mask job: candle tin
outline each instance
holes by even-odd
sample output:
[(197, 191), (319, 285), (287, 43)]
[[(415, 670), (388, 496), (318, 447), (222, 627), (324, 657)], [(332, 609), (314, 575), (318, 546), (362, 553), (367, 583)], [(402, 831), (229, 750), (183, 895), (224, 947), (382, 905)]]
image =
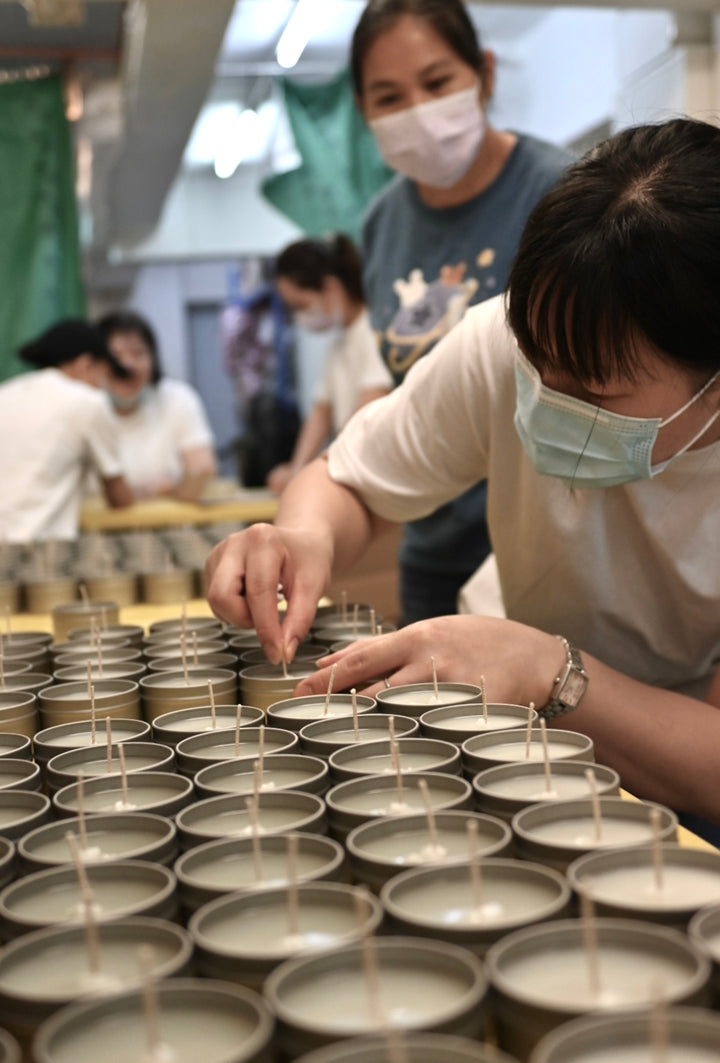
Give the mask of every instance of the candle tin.
[[(190, 674), (209, 669), (224, 669), (232, 671), (237, 671), (238, 664), (237, 657), (229, 651), (198, 654), (197, 664), (186, 656), (185, 660), (187, 669)], [(170, 657), (159, 657), (149, 658), (147, 668), (148, 674), (153, 674), (171, 672), (183, 672), (183, 659), (180, 655)]]
[(342, 1038), (378, 1031), (391, 1025), (406, 1030), (424, 1030), (478, 1037), (483, 1029), (487, 985), (480, 961), (467, 950), (436, 941), (403, 937), (376, 938), (372, 945), (377, 969), (378, 998), (374, 1008), (363, 971), (363, 946), (355, 944), (342, 949), (288, 960), (271, 973), (265, 984), (265, 995), (278, 1020), (277, 1042), (280, 1052), (291, 1058)]
[(487, 703), (487, 722), (480, 707), (475, 704), (460, 706), (452, 705), (429, 709), (421, 715), (419, 720), (421, 733), (425, 737), (455, 742), (459, 744), (475, 734), (526, 727), (530, 718), (537, 721), (537, 713), (529, 707), (502, 703)]
[(18, 790), (0, 791), (0, 833), (4, 838), (15, 841), (31, 830), (50, 820), (52, 814), (50, 800), (46, 795), (36, 791)]
[[(35, 759), (44, 773), (48, 761), (60, 752), (94, 746), (107, 746), (107, 729), (104, 717), (100, 717), (96, 720), (94, 742), (92, 724), (91, 720), (63, 724), (43, 729), (36, 734), (33, 742)], [(147, 722), (133, 719), (114, 718), (111, 725), (111, 736), (113, 745), (134, 741), (148, 740), (150, 733), (150, 726)]]
[(86, 664), (89, 659), (93, 666), (98, 666), (101, 657), (103, 664), (126, 663), (142, 663), (142, 651), (132, 643), (125, 645), (103, 646), (99, 654), (96, 646), (89, 651), (87, 649), (73, 650), (74, 643), (71, 639), (68, 643), (64, 644), (66, 648), (55, 656), (53, 660), (53, 668), (68, 667)]
[(58, 683), (87, 680), (88, 672), (88, 663), (90, 663), (90, 677), (93, 684), (99, 680), (128, 679), (135, 681), (146, 674), (146, 666), (141, 662), (130, 661), (126, 662), (103, 662), (102, 665), (96, 660), (82, 664), (73, 665), (56, 668), (53, 673), (54, 681)]
[[(327, 699), (325, 695), (316, 695), (284, 699), (267, 706), (267, 721), (276, 726), (285, 727), (298, 731), (305, 725), (313, 721), (321, 721), (333, 717), (352, 718), (352, 694), (333, 693), (325, 709)], [(357, 715), (372, 713), (376, 708), (376, 702), (374, 698), (356, 695)]]
[(211, 731), (181, 739), (175, 748), (177, 759), (178, 769), (182, 774), (193, 776), (204, 767), (230, 760), (255, 761), (259, 755), (261, 740), (266, 755), (289, 752), (299, 748), (298, 735), (289, 730), (261, 725), (239, 729), (237, 743), (235, 728)]
[(283, 962), (299, 954), (345, 947), (378, 930), (383, 918), (383, 911), (377, 900), (367, 893), (360, 900), (354, 888), (341, 883), (306, 882), (295, 885), (294, 920), (290, 912), (287, 888), (278, 888), (221, 897), (203, 906), (189, 919), (188, 928), (196, 947), (197, 972), (206, 977), (227, 979), (260, 991), (267, 976)]
[(336, 625), (325, 626), (313, 630), (313, 640), (324, 649), (326, 654), (333, 652), (333, 647), (344, 648), (358, 641), (376, 637), (379, 633), (378, 628), (384, 633), (396, 630), (396, 626), (391, 624), (386, 625), (376, 622), (375, 629), (368, 623), (358, 623), (354, 631), (352, 623), (346, 625), (341, 622)]
[[(124, 801), (120, 774), (97, 776), (84, 781), (84, 806), (87, 814), (104, 813), (119, 811), (136, 811), (149, 812), (168, 817), (174, 816), (194, 800), (194, 788), (192, 780), (171, 772), (151, 771), (136, 771), (127, 776), (128, 804)], [(79, 783), (72, 783), (56, 792), (53, 797), (53, 805), (60, 817), (75, 816), (78, 811)]]
[[(6, 579), (0, 579), (0, 612), (7, 614), (11, 614), (19, 612), (21, 598), (20, 587), (17, 581)], [(4, 1058), (0, 1055), (0, 1061)]]
[(659, 836), (662, 841), (676, 841), (678, 822), (676, 814), (663, 806), (647, 802), (631, 801), (618, 797), (600, 797), (599, 802), (602, 817), (603, 837), (596, 839), (591, 798), (559, 801), (548, 804), (535, 804), (515, 814), (511, 822), (517, 852), (520, 857), (544, 863), (564, 871), (574, 859), (595, 849), (637, 846), (649, 843), (654, 835), (650, 817), (651, 808), (656, 807), (660, 810)]
[(5, 693), (11, 694), (16, 692), (25, 693), (31, 693), (37, 695), (40, 690), (44, 689), (53, 684), (54, 680), (50, 673), (29, 671), (16, 674), (13, 676), (7, 676), (4, 687), (2, 688)]
[(545, 765), (537, 761), (506, 764), (486, 769), (473, 777), (472, 784), (476, 806), (479, 810), (499, 817), (509, 822), (515, 814), (530, 805), (587, 796), (591, 793), (590, 784), (586, 777), (586, 771), (592, 771), (597, 792), (602, 796), (618, 796), (620, 792), (620, 779), (618, 773), (608, 767), (591, 762), (564, 760), (551, 762), (551, 791), (546, 791)]
[(216, 669), (205, 668), (188, 672), (187, 680), (182, 671), (153, 673), (141, 678), (140, 684), (145, 718), (152, 721), (158, 716), (173, 710), (205, 705), (208, 701), (210, 686), (217, 702), (225, 703), (237, 701), (237, 677), (235, 672), (228, 669)]
[(53, 661), (69, 655), (75, 659), (74, 663), (80, 663), (89, 658), (99, 658), (101, 655), (104, 661), (106, 654), (131, 649), (137, 651), (137, 646), (132, 646), (128, 640), (122, 637), (116, 637), (102, 644), (94, 640), (84, 641), (76, 638), (53, 642), (48, 648)]
[(26, 734), (0, 731), (0, 759), (8, 757), (14, 759), (32, 760), (32, 744), (31, 737)]
[(15, 872), (15, 868), (16, 848), (14, 843), (6, 837), (0, 837), (0, 888), (4, 887), (9, 882), (13, 879)]
[(155, 985), (161, 1053), (148, 1055), (143, 997), (138, 990), (93, 1002), (73, 1005), (52, 1016), (38, 1030), (33, 1045), (34, 1063), (89, 1063), (98, 1059), (98, 1045), (113, 1044), (113, 1063), (136, 1063), (140, 1060), (170, 1060), (175, 1063), (267, 1063), (274, 1020), (260, 995), (237, 985), (213, 980), (172, 978)]
[[(120, 764), (117, 752), (113, 744), (108, 758), (108, 747), (104, 744), (65, 751), (57, 754), (48, 761), (46, 767), (46, 780), (48, 792), (52, 794), (73, 782), (77, 782), (77, 777), (80, 772), (87, 776), (102, 776), (120, 773)], [(127, 774), (139, 771), (171, 771), (175, 761), (174, 751), (170, 748), (157, 743), (143, 741), (123, 742), (123, 749)]]
[(75, 580), (70, 577), (58, 576), (35, 579), (25, 579), (24, 584), (24, 592), (27, 611), (34, 614), (48, 614), (57, 606), (67, 603), (75, 598), (77, 589)]
[(133, 606), (138, 601), (138, 593), (137, 578), (135, 573), (126, 573), (118, 572), (94, 576), (88, 576), (85, 580), (88, 592), (93, 599), (99, 599), (108, 598), (113, 600), (121, 607)]
[(6, 692), (0, 691), (0, 731), (6, 731), (23, 735), (32, 738), (37, 728), (37, 701), (34, 693), (25, 691)]
[[(264, 760), (260, 792), (271, 792), (291, 789), (322, 796), (329, 789), (330, 777), (327, 764), (321, 759), (295, 753), (274, 753), (271, 758)], [(254, 793), (255, 781), (254, 765), (242, 760), (232, 760), (211, 764), (197, 772), (194, 777), (195, 788), (200, 797), (237, 793), (248, 795)]]
[(659, 889), (656, 879), (655, 853), (650, 845), (607, 852), (591, 853), (574, 861), (567, 869), (568, 881), (576, 893), (583, 893), (591, 898), (599, 915), (650, 920), (685, 931), (692, 916), (705, 906), (720, 903), (720, 852), (687, 848), (666, 844), (661, 847), (659, 854), (662, 866), (658, 873), (663, 884)]
[[(152, 722), (152, 729), (155, 740), (174, 747), (184, 738), (213, 731), (234, 728), (237, 721), (238, 706), (231, 704), (215, 705), (215, 728), (210, 704), (200, 706), (172, 711), (156, 717)], [(241, 708), (240, 727), (255, 726), (265, 722), (265, 713), (257, 707), (243, 704)]]
[(391, 1036), (367, 1036), (340, 1041), (297, 1058), (296, 1063), (389, 1063), (394, 1045), (405, 1063), (506, 1063), (517, 1063), (490, 1043), (486, 1044), (453, 1035), (408, 1033), (395, 1030)]
[(422, 778), (427, 783), (430, 803), (434, 810), (447, 809), (469, 810), (472, 805), (472, 794), (470, 785), (461, 777), (431, 772), (416, 772), (403, 777), (402, 800), (398, 791), (397, 780), (387, 776), (366, 776), (336, 784), (325, 795), (330, 833), (341, 842), (353, 828), (369, 820), (388, 815), (410, 815), (424, 812), (425, 806), (418, 783)]
[(593, 919), (593, 936), (597, 939), (599, 989), (594, 988), (586, 953), (586, 928), (581, 920), (563, 920), (531, 927), (508, 934), (489, 949), (484, 961), (494, 993), (496, 1021), (500, 1048), (525, 1061), (540, 1038), (568, 1020), (592, 1011), (624, 1010), (656, 1004), (705, 1004), (708, 995), (709, 961), (691, 945), (687, 938), (677, 931), (632, 920)]
[(133, 812), (98, 814), (84, 818), (87, 843), (85, 847), (80, 821), (75, 817), (40, 826), (19, 840), (17, 848), (19, 862), (26, 873), (67, 864), (73, 859), (66, 840), (66, 834), (70, 831), (76, 835), (82, 862), (87, 865), (112, 861), (138, 859), (170, 865), (178, 854), (176, 829), (172, 821), (159, 815), (133, 811)]
[(172, 569), (168, 570), (143, 572), (138, 574), (141, 600), (147, 604), (158, 604), (179, 603), (192, 598), (194, 589), (193, 584), (193, 572), (181, 569)]
[[(184, 643), (182, 638), (159, 642), (149, 642), (144, 645), (144, 655), (148, 661), (182, 660), (183, 654), (183, 644), (185, 647), (185, 657), (188, 664), (199, 663), (205, 656), (228, 651), (228, 645), (226, 640), (218, 638), (208, 639), (210, 638), (199, 639), (196, 632), (194, 638), (185, 636)], [(237, 660), (236, 654), (232, 654), (233, 661)], [(196, 654), (198, 661), (194, 661)], [(177, 670), (182, 670), (182, 665)]]
[[(248, 805), (252, 801), (240, 793), (204, 799), (186, 807), (175, 817), (182, 848), (189, 848), (205, 841), (232, 836), (251, 837), (253, 830)], [(276, 792), (262, 792), (258, 795), (257, 810), (258, 834), (279, 833), (289, 831), (324, 833), (326, 829), (325, 806), (323, 800), (315, 795), (292, 790)]]
[(568, 915), (571, 899), (571, 890), (563, 875), (542, 865), (510, 859), (483, 856), (480, 868), (481, 884), (476, 898), (471, 866), (466, 863), (410, 869), (395, 876), (383, 886), (380, 897), (383, 908), (389, 919), (389, 932), (434, 938), (465, 947), (482, 957), (490, 945), (512, 930)]
[[(172, 872), (163, 865), (135, 860), (131, 861), (113, 861), (87, 866), (85, 870), (94, 896), (96, 922), (106, 922), (137, 914), (173, 920), (177, 914), (176, 880)], [(32, 873), (6, 886), (0, 893), (0, 939), (7, 941), (30, 931), (55, 924), (82, 924), (84, 920), (84, 906), (75, 866), (65, 866)]]
[[(286, 888), (288, 881), (288, 833), (262, 834), (255, 840), (249, 837), (214, 840), (197, 846), (184, 853), (175, 863), (174, 870), (177, 877), (181, 904), (184, 910), (192, 912), (210, 901), (227, 894), (249, 890)], [(335, 841), (322, 835), (304, 832), (297, 834), (296, 880), (300, 882), (313, 881), (343, 881), (345, 877), (345, 854), (343, 848)]]
[(141, 648), (144, 636), (144, 629), (138, 624), (108, 623), (94, 629), (88, 627), (75, 629), (68, 633), (69, 642), (78, 641), (92, 644), (93, 640), (99, 641), (103, 649), (109, 644), (115, 644), (119, 639), (136, 648)]
[(288, 678), (284, 676), (282, 666), (269, 664), (249, 666), (240, 670), (239, 675), (241, 701), (255, 705), (265, 711), (273, 704), (290, 698), (299, 682), (304, 678), (317, 672), (313, 662), (299, 662), (288, 665)]
[(716, 1009), (720, 1001), (720, 904), (714, 904), (703, 908), (693, 916), (688, 925), (688, 935), (695, 947), (710, 959), (712, 964), (712, 975), (713, 1003)]
[(13, 662), (30, 663), (33, 667), (33, 671), (42, 672), (49, 664), (51, 657), (47, 645), (33, 642), (15, 643), (5, 643), (4, 650), (4, 661), (7, 665)]
[[(479, 772), (502, 763), (545, 760), (540, 728), (532, 727), (528, 756), (527, 736), (521, 729), (494, 732), (474, 736), (464, 741), (461, 746), (464, 769), (467, 777), (471, 778)], [(593, 744), (590, 738), (577, 732), (552, 728), (547, 731), (549, 760), (577, 760), (592, 762), (594, 758)]]
[[(346, 746), (332, 753), (328, 761), (330, 772), (334, 780), (338, 782), (369, 775), (395, 775), (389, 738), (357, 745)], [(418, 737), (396, 739), (399, 769), (403, 774), (426, 771), (460, 775), (461, 771), (460, 751), (450, 742)]]
[[(532, 1053), (531, 1063), (609, 1063), (621, 1059), (642, 1063), (708, 1063), (720, 1055), (720, 1017), (698, 1008), (684, 1007), (666, 1008), (655, 1020), (647, 1010), (620, 1015), (594, 1015), (569, 1022), (542, 1038)], [(654, 1021), (663, 1026), (662, 1041), (660, 1045), (652, 1028)]]
[[(69, 682), (49, 686), (39, 692), (38, 699), (43, 728), (84, 719), (89, 720), (91, 716), (91, 704), (86, 682)], [(100, 680), (93, 684), (96, 713), (100, 718), (109, 715), (127, 718), (140, 718), (139, 688), (137, 683), (130, 680), (119, 679), (117, 680)]]
[(473, 684), (446, 682), (439, 682), (438, 687), (438, 697), (435, 696), (435, 688), (433, 683), (405, 684), (380, 690), (377, 694), (378, 710), (392, 714), (396, 711), (403, 715), (418, 718), (432, 708), (450, 705), (456, 706), (462, 704), (479, 704), (481, 700), (481, 689)]
[[(325, 648), (312, 643), (303, 643), (298, 646), (292, 661), (314, 661), (325, 655), (326, 651)], [(266, 664), (270, 663), (267, 658), (264, 651), (260, 648), (242, 649), (238, 654), (238, 659), (242, 666), (247, 666), (259, 664)]]
[[(300, 730), (299, 734), (302, 751), (313, 755), (328, 758), (330, 754), (343, 747), (353, 745), (356, 741), (352, 720), (345, 717), (332, 717), (305, 724)], [(380, 713), (367, 713), (358, 718), (358, 743), (372, 742), (389, 736), (389, 715)], [(393, 716), (396, 738), (417, 736), (419, 732), (419, 722), (409, 717)]]
[(132, 917), (119, 921), (99, 924), (97, 928), (99, 971), (94, 975), (89, 969), (85, 926), (56, 927), (34, 931), (8, 943), (0, 954), (0, 1022), (7, 1027), (26, 1045), (35, 1029), (54, 1012), (80, 999), (109, 995), (135, 987), (141, 982), (137, 954), (143, 945), (151, 949), (150, 970), (155, 980), (190, 974), (193, 943), (188, 933), (178, 925), (155, 918)]
[(53, 636), (50, 632), (42, 630), (29, 630), (0, 634), (0, 644), (6, 657), (24, 648), (40, 648), (49, 646), (53, 640)]
[(157, 620), (150, 623), (148, 627), (148, 637), (161, 637), (166, 639), (174, 637), (180, 638), (184, 632), (189, 635), (196, 631), (199, 638), (201, 634), (207, 635), (211, 630), (220, 634), (224, 631), (222, 621), (213, 616), (187, 616), (169, 619)]
[(0, 761), (0, 792), (10, 790), (38, 791), (42, 789), (42, 781), (39, 767), (33, 761), (19, 758), (3, 757)]
[(350, 869), (353, 879), (376, 891), (400, 872), (416, 867), (442, 865), (443, 869), (454, 863), (466, 863), (469, 854), (468, 823), (472, 820), (477, 826), (477, 852), (482, 857), (509, 855), (512, 845), (512, 834), (508, 825), (492, 817), (472, 812), (440, 811), (433, 816), (440, 845), (440, 852), (433, 845), (426, 814), (387, 816), (364, 823), (351, 831), (345, 841)]
[(52, 608), (51, 615), (54, 637), (56, 641), (67, 639), (70, 632), (78, 628), (87, 628), (91, 626), (94, 619), (100, 628), (106, 623), (117, 623), (119, 619), (119, 613), (118, 604), (114, 601), (74, 601), (57, 605)]
[(31, 671), (33, 666), (32, 662), (15, 659), (8, 659), (6, 662), (4, 656), (0, 652), (0, 660), (2, 663), (2, 672), (6, 678), (12, 676), (19, 675)]

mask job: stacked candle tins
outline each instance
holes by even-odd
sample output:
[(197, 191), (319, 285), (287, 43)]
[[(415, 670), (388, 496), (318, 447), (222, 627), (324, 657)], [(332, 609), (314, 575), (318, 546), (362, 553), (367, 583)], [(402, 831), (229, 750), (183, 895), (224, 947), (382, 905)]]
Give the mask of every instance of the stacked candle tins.
[(376, 638), (384, 622), (360, 604), (318, 616), (323, 643), (307, 640), (290, 666), (259, 662), (256, 636), (188, 615), (132, 630), (86, 599), (54, 614), (67, 627), (55, 638), (7, 633), (2, 636), (4, 689), (0, 690), (0, 941), (0, 1059), (41, 1063), (234, 1063), (300, 1060), (304, 1063), (509, 1063), (601, 1063), (606, 1060), (697, 1063), (720, 1057), (720, 1017), (713, 1012), (720, 985), (720, 853), (677, 845), (677, 818), (665, 807), (621, 798), (617, 773), (594, 762), (592, 742), (571, 730), (546, 730), (531, 707), (488, 703), (482, 687), (436, 680), (428, 661), (428, 683), (382, 689), (374, 698), (349, 690), (296, 699), (291, 692), (328, 646), (357, 635)]

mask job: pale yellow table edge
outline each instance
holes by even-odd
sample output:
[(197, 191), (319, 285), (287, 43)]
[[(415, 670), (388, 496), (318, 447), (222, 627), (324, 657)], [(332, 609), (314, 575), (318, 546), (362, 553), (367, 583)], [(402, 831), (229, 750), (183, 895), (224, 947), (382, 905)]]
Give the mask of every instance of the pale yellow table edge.
[(182, 502), (171, 499), (156, 499), (140, 502), (130, 506), (113, 509), (96, 499), (88, 500), (83, 504), (80, 517), (80, 527), (83, 532), (95, 532), (144, 530), (193, 525), (232, 523), (239, 525), (257, 522), (272, 522), (277, 511), (278, 499), (261, 489), (254, 498), (251, 490), (245, 490), (240, 498), (200, 504)]

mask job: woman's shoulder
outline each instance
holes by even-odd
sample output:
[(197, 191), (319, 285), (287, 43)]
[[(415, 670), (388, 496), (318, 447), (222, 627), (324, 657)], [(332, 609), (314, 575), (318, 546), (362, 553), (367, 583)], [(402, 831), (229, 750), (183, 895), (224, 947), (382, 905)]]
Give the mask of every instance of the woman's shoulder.
[(578, 158), (570, 151), (564, 147), (558, 145), (524, 133), (516, 133), (517, 141), (515, 149), (509, 160), (528, 171), (551, 178), (555, 178)]

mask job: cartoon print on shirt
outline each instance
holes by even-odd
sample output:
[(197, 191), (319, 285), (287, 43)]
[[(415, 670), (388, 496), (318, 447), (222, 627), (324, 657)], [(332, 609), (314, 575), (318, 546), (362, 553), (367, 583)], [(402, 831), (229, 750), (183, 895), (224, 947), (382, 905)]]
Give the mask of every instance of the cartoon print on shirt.
[(441, 267), (439, 278), (429, 283), (425, 281), (422, 269), (412, 269), (407, 278), (394, 280), (393, 288), (398, 297), (400, 306), (384, 333), (388, 366), (393, 374), (402, 375), (462, 318), (478, 287), (478, 281), (474, 278), (464, 279), (467, 267), (466, 262)]

